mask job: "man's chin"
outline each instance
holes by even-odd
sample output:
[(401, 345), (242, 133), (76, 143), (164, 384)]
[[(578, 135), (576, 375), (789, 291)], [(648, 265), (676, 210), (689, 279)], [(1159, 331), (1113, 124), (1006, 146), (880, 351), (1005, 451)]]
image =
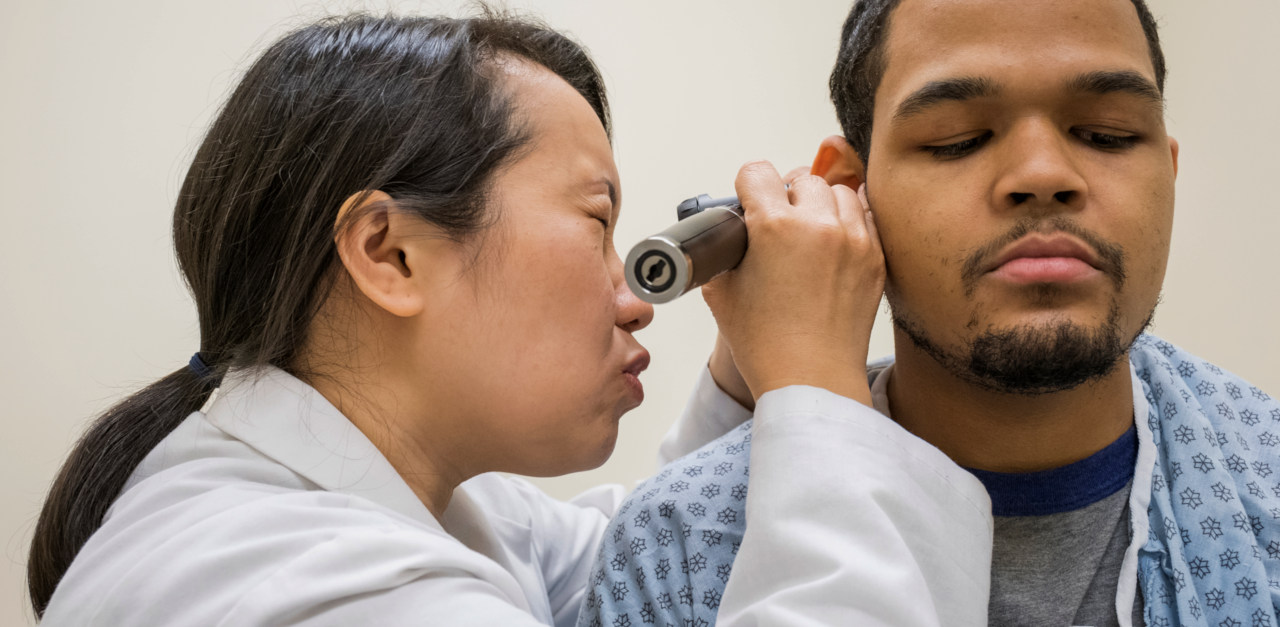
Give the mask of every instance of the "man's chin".
[(969, 346), (965, 371), (969, 380), (989, 390), (1012, 394), (1035, 395), (1068, 390), (1109, 375), (1122, 360), (1131, 342), (1123, 342), (1115, 325), (1106, 325), (1090, 328), (1066, 321), (1055, 325), (1024, 326), (990, 330), (975, 337)]
[(1113, 307), (1104, 323), (1085, 325), (1069, 320), (1059, 319), (1001, 327), (990, 327), (974, 336), (964, 345), (953, 349), (940, 346), (918, 325), (894, 312), (893, 322), (914, 344), (956, 377), (986, 390), (1008, 394), (1037, 395), (1069, 390), (1111, 374), (1122, 361), (1131, 345), (1150, 322), (1150, 317), (1136, 333), (1124, 334), (1119, 327), (1119, 307)]

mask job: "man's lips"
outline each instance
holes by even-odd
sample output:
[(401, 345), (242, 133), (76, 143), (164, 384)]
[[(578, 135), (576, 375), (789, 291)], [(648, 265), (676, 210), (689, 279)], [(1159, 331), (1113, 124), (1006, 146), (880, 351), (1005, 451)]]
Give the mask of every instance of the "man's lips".
[(1087, 245), (1073, 237), (1063, 234), (1048, 235), (1033, 235), (1020, 239), (1001, 252), (989, 266), (988, 271), (995, 277), (1017, 283), (1038, 283), (1071, 282), (1087, 279), (1102, 273), (1097, 254)]

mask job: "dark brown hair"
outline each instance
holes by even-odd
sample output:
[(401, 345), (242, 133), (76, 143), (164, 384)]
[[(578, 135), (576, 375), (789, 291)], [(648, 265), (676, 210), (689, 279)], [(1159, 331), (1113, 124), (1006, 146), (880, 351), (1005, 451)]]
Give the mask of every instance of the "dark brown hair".
[(518, 154), (529, 138), (502, 88), (497, 57), (516, 57), (544, 66), (574, 87), (593, 108), (608, 134), (610, 122), (602, 76), (585, 51), (576, 43), (539, 22), (488, 12), (472, 19), (356, 15), (327, 19), (295, 31), (270, 46), (244, 75), (206, 135), (183, 182), (174, 212), (173, 233), (177, 257), (199, 312), (200, 355), (210, 368), (203, 376), (183, 366), (112, 407), (93, 423), (62, 467), (42, 508), (28, 559), (28, 586), (36, 616), (42, 616), (54, 590), (141, 460), (208, 398), (227, 369), (271, 364), (293, 373), (311, 322), (336, 277), (335, 220), (344, 199), (365, 190), (382, 190), (391, 196), (398, 211), (412, 212), (460, 239), (478, 233), (488, 222), (486, 192), (497, 169)]

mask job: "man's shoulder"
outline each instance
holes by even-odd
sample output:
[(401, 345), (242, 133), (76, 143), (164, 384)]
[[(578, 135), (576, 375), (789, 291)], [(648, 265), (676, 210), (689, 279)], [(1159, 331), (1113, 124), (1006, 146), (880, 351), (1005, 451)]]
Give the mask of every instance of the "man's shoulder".
[[(640, 484), (624, 502), (615, 515), (609, 530), (612, 535), (621, 538), (632, 534), (627, 529), (645, 529), (647, 520), (657, 519), (670, 522), (700, 521), (708, 515), (708, 507), (736, 505), (741, 510), (746, 500), (753, 420), (748, 421), (685, 456), (670, 462), (655, 475)], [(889, 356), (868, 363), (868, 377), (871, 384), (893, 364), (893, 357)], [(720, 508), (717, 523), (727, 528), (741, 528), (745, 523), (745, 517), (734, 518), (731, 513)]]
[(1216, 423), (1222, 421), (1236, 423), (1244, 427), (1256, 427), (1265, 422), (1280, 422), (1280, 404), (1263, 390), (1240, 377), (1165, 340), (1149, 334), (1143, 334), (1135, 342), (1130, 352), (1130, 359), (1135, 373), (1142, 383), (1146, 396), (1152, 404), (1153, 413), (1169, 418), (1188, 408), (1198, 409), (1210, 421)]
[(713, 621), (745, 530), (745, 506), (748, 484), (751, 425), (750, 421), (684, 457), (674, 461), (636, 489), (614, 515), (599, 551), (580, 625), (608, 624), (601, 618), (627, 616), (635, 625), (649, 622), (657, 615), (680, 618), (693, 625), (708, 624)]
[(689, 454), (668, 464), (657, 474), (639, 485), (618, 510), (609, 530), (614, 537), (629, 536), (653, 526), (687, 529), (696, 526), (718, 527), (724, 529), (741, 528), (745, 522), (743, 512), (747, 491), (752, 423), (749, 421)]
[(1166, 340), (1150, 334), (1141, 334), (1130, 349), (1130, 357), (1140, 378), (1146, 380), (1150, 379), (1157, 369), (1171, 377), (1175, 377), (1193, 383), (1199, 380), (1218, 380), (1226, 383), (1230, 382), (1240, 389), (1223, 389), (1231, 398), (1239, 400), (1246, 393), (1259, 401), (1272, 401), (1271, 397), (1259, 388), (1247, 382), (1241, 377)]

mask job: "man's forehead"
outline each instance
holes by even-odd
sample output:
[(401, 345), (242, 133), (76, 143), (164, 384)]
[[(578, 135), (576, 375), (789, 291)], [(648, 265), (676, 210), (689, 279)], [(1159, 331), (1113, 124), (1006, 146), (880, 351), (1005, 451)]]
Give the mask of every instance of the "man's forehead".
[(963, 76), (1017, 76), (1019, 72), (1037, 78), (1056, 70), (1073, 75), (1105, 67), (1112, 69), (1130, 69), (1155, 79), (1146, 38), (1131, 0), (1072, 0), (1068, 3), (1055, 0), (903, 0), (890, 16), (883, 58), (885, 70), (881, 84), (883, 97), (885, 86), (899, 98), (930, 81)]

